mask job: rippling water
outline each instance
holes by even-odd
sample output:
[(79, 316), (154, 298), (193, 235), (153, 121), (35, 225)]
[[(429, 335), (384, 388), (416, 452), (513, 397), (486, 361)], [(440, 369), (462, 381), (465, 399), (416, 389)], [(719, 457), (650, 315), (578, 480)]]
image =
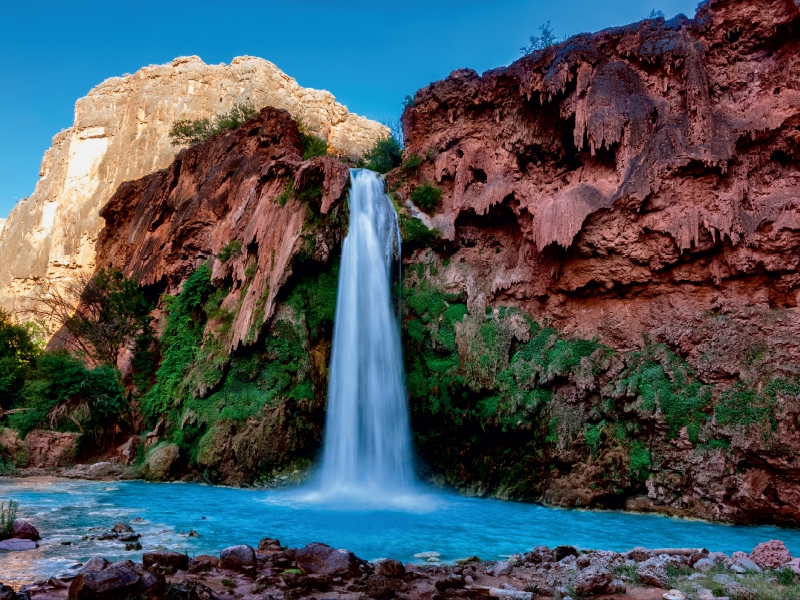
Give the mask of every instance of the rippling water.
[[(110, 559), (129, 558), (140, 561), (142, 552), (125, 552), (122, 542), (80, 540), (85, 535), (97, 534), (91, 527), (110, 528), (117, 521), (129, 522), (138, 517), (146, 522), (133, 525), (145, 550), (161, 547), (190, 554), (215, 553), (226, 546), (243, 543), (255, 546), (262, 537), (274, 537), (295, 548), (316, 540), (351, 550), (364, 559), (391, 557), (411, 562), (415, 553), (436, 550), (446, 562), (474, 554), (488, 560), (528, 550), (537, 545), (573, 544), (579, 547), (625, 551), (639, 545), (650, 547), (702, 546), (715, 551), (751, 550), (758, 542), (781, 538), (796, 557), (800, 552), (800, 531), (768, 527), (731, 526), (637, 514), (553, 509), (530, 504), (435, 494), (421, 495), (412, 509), (398, 510), (356, 509), (309, 503), (297, 492), (234, 489), (197, 484), (128, 482), (97, 482), (48, 478), (0, 478), (0, 498), (20, 502), (20, 514), (37, 525), (43, 538), (37, 551), (9, 553), (0, 551), (0, 580), (15, 586), (68, 571), (69, 567), (98, 553)], [(180, 533), (195, 529), (201, 537), (189, 538)], [(61, 541), (72, 541), (72, 546), (62, 546)]]

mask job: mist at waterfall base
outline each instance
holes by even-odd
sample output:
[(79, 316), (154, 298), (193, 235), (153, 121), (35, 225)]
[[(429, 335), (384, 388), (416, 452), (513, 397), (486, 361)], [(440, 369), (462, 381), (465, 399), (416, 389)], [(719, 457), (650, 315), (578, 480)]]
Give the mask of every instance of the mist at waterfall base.
[(432, 497), (423, 498), (415, 483), (397, 307), (393, 293), (393, 278), (400, 276), (401, 238), (397, 214), (384, 188), (384, 182), (375, 172), (364, 169), (352, 169), (349, 199), (349, 229), (342, 248), (334, 326), (324, 440), (320, 470), (313, 485), (295, 495), (297, 499), (332, 504), (414, 508), (431, 504)]

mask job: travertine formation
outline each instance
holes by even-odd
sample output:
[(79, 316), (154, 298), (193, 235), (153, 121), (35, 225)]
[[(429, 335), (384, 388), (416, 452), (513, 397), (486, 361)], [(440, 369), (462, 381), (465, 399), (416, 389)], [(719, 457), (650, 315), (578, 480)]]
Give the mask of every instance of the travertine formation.
[(170, 64), (145, 67), (132, 75), (109, 78), (76, 103), (74, 126), (54, 136), (52, 147), (45, 153), (40, 170), (40, 179), (33, 194), (13, 208), (4, 232), (0, 236), (0, 307), (19, 312), (24, 319), (30, 293), (43, 281), (57, 282), (70, 278), (76, 270), (92, 272), (95, 264), (95, 242), (103, 223), (98, 212), (122, 182), (136, 179), (169, 165), (180, 148), (173, 147), (167, 134), (173, 122), (180, 118), (199, 119), (228, 111), (235, 103), (249, 102), (257, 109), (268, 106), (286, 109), (313, 132), (327, 139), (332, 153), (357, 157), (389, 132), (385, 126), (348, 112), (329, 92), (304, 88), (265, 59), (244, 56), (235, 58), (229, 65), (206, 65), (197, 57), (179, 57)]

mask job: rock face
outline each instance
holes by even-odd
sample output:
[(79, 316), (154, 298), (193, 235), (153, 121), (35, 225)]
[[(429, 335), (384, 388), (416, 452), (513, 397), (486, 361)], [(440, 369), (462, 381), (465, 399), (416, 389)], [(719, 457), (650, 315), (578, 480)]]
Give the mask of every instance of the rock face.
[[(794, 368), (800, 358), (799, 264), (800, 250), (800, 69), (797, 3), (789, 0), (703, 2), (695, 18), (656, 19), (575, 37), (483, 75), (463, 69), (419, 91), (403, 116), (407, 153), (423, 158), (418, 170), (402, 169), (388, 177), (406, 203), (425, 181), (442, 188), (442, 204), (429, 216), (410, 206), (415, 215), (440, 232), (433, 254), (418, 253), (407, 262), (421, 283), (466, 306), (468, 317), (454, 321), (457, 374), (471, 378), (468, 390), (478, 398), (496, 393), (499, 403), (455, 407), (454, 414), (487, 414), (515, 457), (503, 465), (489, 438), (466, 459), (453, 430), (443, 435), (450, 443), (422, 450), (433, 471), (466, 491), (532, 497), (562, 505), (621, 505), (730, 520), (800, 522), (798, 398)], [(447, 423), (424, 399), (443, 382), (432, 373), (411, 402), (422, 439)], [(506, 311), (512, 308), (553, 329), (533, 345), (534, 330)], [(427, 349), (442, 354), (444, 345), (433, 331), (429, 346), (412, 346), (411, 361)], [(598, 481), (626, 464), (632, 479), (612, 477), (604, 492)], [(685, 393), (689, 385), (703, 386), (692, 409)], [(497, 322), (492, 344), (480, 332)], [(419, 310), (413, 326), (436, 317)], [(500, 371), (513, 378), (513, 388), (497, 380)], [(536, 473), (523, 493), (518, 478)], [(612, 355), (589, 343), (593, 339), (614, 351)], [(659, 369), (666, 374), (660, 384), (650, 377)], [(470, 343), (483, 347), (487, 349), (473, 356)], [(520, 475), (502, 479), (504, 468)], [(545, 459), (536, 458), (550, 439)], [(645, 465), (647, 474), (634, 472), (637, 464)]]
[(180, 118), (198, 119), (226, 112), (237, 102), (251, 102), (258, 110), (266, 105), (284, 109), (305, 123), (310, 130), (327, 139), (331, 152), (349, 156), (359, 156), (378, 139), (389, 135), (385, 126), (348, 112), (329, 92), (303, 88), (267, 60), (245, 56), (235, 58), (229, 65), (206, 65), (197, 57), (177, 57), (171, 64), (146, 66), (130, 76), (108, 78), (76, 103), (74, 126), (57, 134), (42, 161), (39, 181), (33, 194), (13, 208), (5, 228), (0, 227), (0, 306), (10, 311), (20, 311), (23, 319), (29, 306), (28, 298), (38, 284), (57, 283), (78, 271), (91, 272), (95, 265), (95, 240), (104, 223), (97, 213), (120, 185), (168, 166), (180, 149), (171, 145), (167, 134), (173, 122)]
[(28, 465), (35, 467), (64, 466), (73, 463), (77, 450), (77, 442), (81, 434), (76, 433), (59, 432), (40, 430), (33, 430), (27, 435), (25, 440), (28, 450)]

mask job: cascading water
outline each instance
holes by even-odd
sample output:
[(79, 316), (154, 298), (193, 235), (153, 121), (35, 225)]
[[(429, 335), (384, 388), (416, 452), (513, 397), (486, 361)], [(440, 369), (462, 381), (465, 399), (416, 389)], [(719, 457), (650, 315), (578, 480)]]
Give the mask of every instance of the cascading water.
[(338, 287), (329, 382), (328, 404), (320, 480), (322, 494), (326, 496), (395, 497), (409, 492), (413, 486), (413, 471), (408, 412), (399, 328), (392, 291), (393, 266), (400, 260), (401, 240), (397, 215), (390, 199), (384, 191), (384, 183), (374, 172), (364, 169), (351, 169), (351, 177), (349, 230), (343, 245)]

